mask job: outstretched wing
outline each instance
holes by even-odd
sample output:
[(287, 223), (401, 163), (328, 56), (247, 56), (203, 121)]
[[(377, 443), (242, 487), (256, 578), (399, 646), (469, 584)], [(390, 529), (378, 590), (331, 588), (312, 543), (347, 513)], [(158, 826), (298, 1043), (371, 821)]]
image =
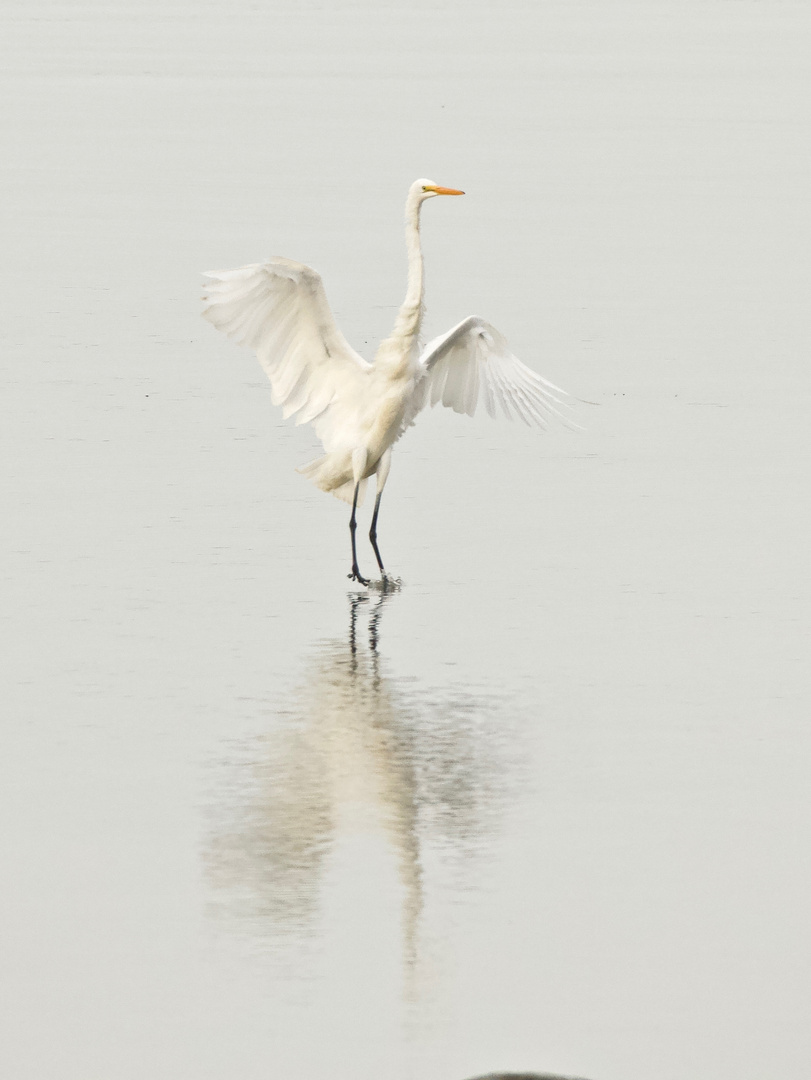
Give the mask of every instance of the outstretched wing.
[(571, 423), (558, 407), (569, 408), (562, 399), (567, 393), (544, 379), (517, 359), (510, 351), (504, 338), (493, 326), (477, 316), (470, 316), (426, 346), (420, 358), (425, 372), (422, 382), (422, 404), (429, 400), (432, 406), (439, 402), (457, 412), (473, 416), (479, 403), (483, 400), (488, 413), (495, 418), (497, 405), (510, 420), (516, 415), (528, 424), (545, 428), (552, 415)]
[(320, 275), (311, 267), (277, 256), (264, 263), (206, 274), (204, 317), (238, 343), (254, 349), (271, 382), (273, 403), (282, 406), (284, 418), (295, 415), (297, 424), (313, 423), (328, 453), (341, 442), (358, 415), (371, 366), (350, 347), (333, 319)]

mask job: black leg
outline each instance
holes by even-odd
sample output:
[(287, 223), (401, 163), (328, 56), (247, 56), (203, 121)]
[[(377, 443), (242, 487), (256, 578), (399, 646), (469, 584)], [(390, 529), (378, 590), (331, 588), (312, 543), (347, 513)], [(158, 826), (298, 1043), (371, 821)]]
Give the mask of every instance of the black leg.
[(351, 537), (352, 555), (352, 571), (348, 577), (364, 585), (368, 585), (368, 579), (363, 578), (360, 572), (357, 561), (355, 536), (356, 532), (356, 510), (359, 491), (359, 484), (356, 484), (354, 492), (352, 507), (352, 512), (349, 525)]
[(377, 561), (381, 574), (385, 577), (385, 571), (377, 543), (377, 522), (382, 492), (378, 492), (376, 497), (374, 509), (369, 536)]

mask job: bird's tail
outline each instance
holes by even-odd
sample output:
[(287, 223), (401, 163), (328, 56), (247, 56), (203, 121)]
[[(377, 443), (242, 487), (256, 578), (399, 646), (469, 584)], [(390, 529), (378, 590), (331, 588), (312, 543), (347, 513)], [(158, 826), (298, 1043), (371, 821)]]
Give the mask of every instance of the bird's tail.
[[(351, 505), (354, 497), (354, 480), (351, 476), (347, 481), (345, 469), (337, 472), (335, 468), (334, 459), (328, 454), (299, 467), (296, 471), (312, 481), (318, 488), (333, 495)], [(357, 503), (359, 507), (363, 502), (367, 480), (360, 480)]]

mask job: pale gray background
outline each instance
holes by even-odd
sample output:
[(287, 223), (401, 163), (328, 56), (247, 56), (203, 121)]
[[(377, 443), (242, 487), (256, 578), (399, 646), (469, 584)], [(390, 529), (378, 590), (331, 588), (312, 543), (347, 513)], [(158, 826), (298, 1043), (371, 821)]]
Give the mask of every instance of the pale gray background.
[[(698, 2), (371, 3), (6, 0), (0, 12), (0, 168), (4, 266), (2, 340), (4, 738), (1, 762), (3, 1075), (21, 1080), (253, 1080), (451, 1080), (507, 1068), (566, 1072), (602, 1080), (805, 1080), (809, 1072), (808, 659), (811, 9), (804, 3)], [(402, 200), (418, 174), (469, 192), (424, 208), (429, 335), (474, 312), (498, 325), (520, 357), (579, 397), (584, 433), (538, 432), (432, 412), (398, 446), (381, 519), (382, 553), (407, 585), (386, 603), (357, 602), (355, 658), (349, 644), (347, 511), (293, 472), (316, 451), (311, 432), (281, 424), (258, 364), (199, 320), (198, 272), (282, 253), (318, 267), (345, 335), (370, 356), (403, 295)]]

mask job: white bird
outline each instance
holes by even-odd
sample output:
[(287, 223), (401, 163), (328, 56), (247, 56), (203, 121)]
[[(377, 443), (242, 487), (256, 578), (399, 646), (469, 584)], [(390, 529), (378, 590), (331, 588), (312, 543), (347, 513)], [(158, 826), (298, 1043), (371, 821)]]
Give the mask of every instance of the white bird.
[(371, 365), (352, 349), (335, 323), (319, 273), (307, 266), (282, 257), (235, 269), (206, 274), (204, 317), (229, 337), (254, 349), (271, 382), (273, 403), (282, 406), (284, 417), (296, 416), (296, 424), (312, 423), (326, 453), (298, 470), (320, 487), (351, 504), (352, 569), (349, 577), (367, 586), (370, 582), (360, 574), (355, 543), (356, 515), (368, 477), (377, 476), (377, 493), (369, 536), (384, 583), (388, 580), (377, 544), (377, 525), (381, 496), (390, 471), (391, 449), (429, 400), (473, 416), (481, 400), (492, 417), (498, 406), (508, 418), (515, 417), (544, 428), (550, 415), (559, 415), (562, 391), (527, 367), (510, 352), (503, 336), (485, 320), (471, 315), (421, 349), (420, 335), (424, 309), (424, 267), (420, 241), (420, 212), (424, 202), (437, 196), (465, 194), (420, 178), (410, 186), (405, 207), (405, 230), (408, 259), (408, 286), (391, 335), (382, 342)]

